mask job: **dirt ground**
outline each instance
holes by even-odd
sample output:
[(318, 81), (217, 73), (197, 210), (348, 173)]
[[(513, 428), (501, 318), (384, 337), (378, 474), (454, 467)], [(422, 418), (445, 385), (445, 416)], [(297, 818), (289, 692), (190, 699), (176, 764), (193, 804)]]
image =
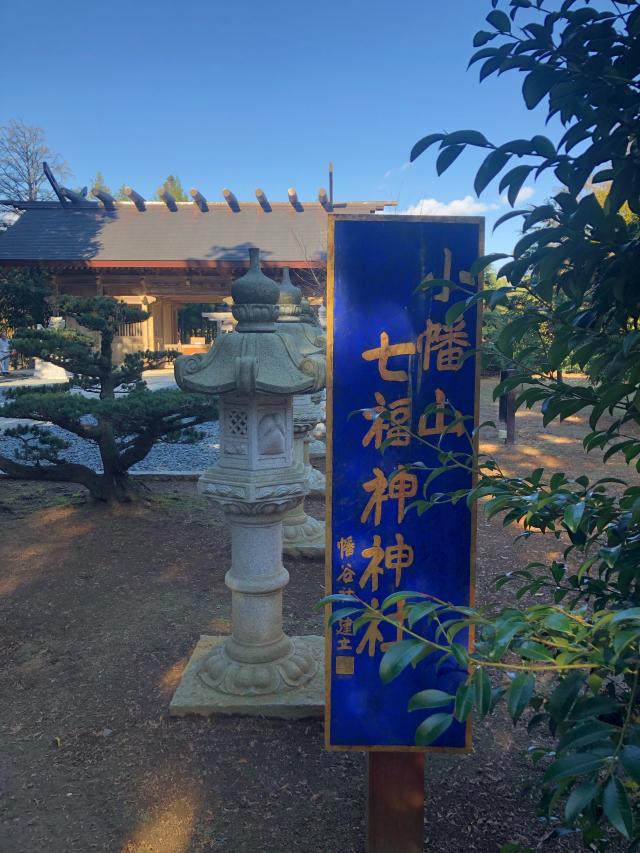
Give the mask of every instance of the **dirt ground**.
[[(153, 482), (150, 503), (112, 509), (93, 506), (76, 487), (2, 482), (0, 491), (0, 651), (0, 852), (5, 853), (83, 853), (94, 850), (127, 853), (347, 853), (364, 850), (365, 755), (325, 752), (320, 722), (235, 718), (169, 719), (168, 703), (198, 635), (229, 630), (230, 595), (223, 582), (229, 561), (229, 541), (220, 512), (195, 494), (195, 482)], [(528, 737), (502, 716), (475, 725), (473, 753), (463, 756), (428, 756), (426, 778), (426, 850), (436, 853), (495, 851), (508, 840), (535, 846), (548, 832), (535, 818), (530, 784), (537, 778), (525, 754)], [(597, 457), (586, 459), (579, 440), (586, 428), (578, 417), (544, 432), (539, 413), (519, 414), (519, 446), (508, 450), (488, 436), (503, 466), (513, 472), (537, 467), (598, 475)], [(557, 541), (531, 541), (513, 546), (513, 534), (480, 516), (478, 548), (478, 603), (495, 602), (494, 576), (558, 549)], [(285, 630), (300, 634), (322, 632), (321, 619), (312, 606), (323, 595), (323, 567), (319, 560), (286, 561), (292, 579), (284, 597)], [(492, 381), (483, 382), (483, 419), (498, 417), (490, 396)], [(323, 502), (314, 499), (308, 510), (322, 518)], [(607, 475), (621, 475), (625, 466), (607, 464)], [(579, 849), (571, 839), (548, 849)]]

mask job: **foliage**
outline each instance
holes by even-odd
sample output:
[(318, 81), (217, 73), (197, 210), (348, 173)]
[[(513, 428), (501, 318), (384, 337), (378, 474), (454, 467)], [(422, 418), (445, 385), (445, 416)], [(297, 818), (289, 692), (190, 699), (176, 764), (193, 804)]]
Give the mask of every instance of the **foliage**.
[(7, 268), (0, 270), (0, 329), (9, 330), (44, 324), (50, 311), (46, 300), (51, 294), (49, 278), (45, 272), (34, 268), (19, 267), (21, 268)]
[(23, 121), (12, 119), (4, 126), (0, 127), (0, 197), (11, 200), (32, 200), (52, 198), (54, 192), (50, 189), (42, 167), (43, 160), (47, 162), (60, 179), (65, 179), (71, 174), (69, 168), (62, 158), (47, 146), (42, 128), (25, 125)]
[(170, 193), (176, 202), (185, 202), (190, 200), (186, 195), (182, 187), (179, 177), (170, 174), (163, 183), (163, 188)]
[(149, 314), (108, 297), (64, 297), (59, 300), (59, 313), (95, 335), (101, 344), (96, 350), (93, 337), (75, 330), (23, 329), (14, 337), (13, 346), (25, 356), (37, 356), (64, 368), (72, 375), (68, 385), (18, 388), (7, 391), (1, 411), (2, 416), (53, 424), (70, 434), (94, 443), (102, 459), (103, 473), (96, 473), (87, 466), (66, 461), (63, 454), (70, 446), (68, 441), (39, 424), (6, 430), (4, 435), (20, 440), (20, 448), (14, 459), (0, 454), (0, 468), (14, 478), (75, 482), (86, 486), (94, 498), (105, 501), (131, 499), (137, 490), (127, 472), (133, 465), (144, 459), (157, 441), (194, 440), (200, 437), (193, 427), (214, 417), (213, 403), (205, 398), (171, 389), (150, 392), (142, 378), (142, 370), (161, 365), (176, 354), (166, 352), (140, 352), (127, 355), (121, 365), (113, 365), (112, 343), (121, 325), (145, 320)]
[[(448, 323), (483, 299), (489, 311), (502, 310), (503, 324), (495, 343), (502, 356), (516, 365), (517, 375), (496, 388), (495, 396), (516, 387), (518, 406), (542, 405), (544, 424), (582, 412), (589, 422), (584, 448), (607, 459), (616, 454), (640, 471), (640, 229), (639, 71), (640, 67), (640, 6), (636, 0), (621, 0), (606, 6), (568, 0), (547, 9), (543, 0), (492, 0), (487, 29), (475, 35), (473, 63), (482, 61), (481, 78), (516, 70), (524, 74), (523, 97), (529, 109), (546, 103), (548, 120), (555, 116), (565, 130), (557, 146), (543, 134), (496, 145), (476, 130), (429, 134), (413, 147), (412, 160), (438, 143), (437, 171), (442, 174), (469, 146), (488, 152), (476, 175), (475, 188), (479, 195), (495, 177), (513, 206), (524, 181), (550, 171), (562, 187), (548, 203), (501, 217), (522, 217), (524, 231), (511, 256), (486, 256), (471, 270), (475, 276), (497, 259), (506, 261), (497, 272), (505, 285), (482, 293), (451, 282), (461, 297), (448, 311)], [(604, 478), (596, 482), (538, 468), (525, 477), (505, 476), (496, 461), (487, 456), (466, 453), (439, 452), (440, 466), (428, 474), (431, 485), (453, 465), (475, 465), (478, 483), (470, 493), (429, 493), (413, 507), (421, 514), (436, 502), (483, 501), (488, 516), (500, 516), (524, 538), (543, 533), (565, 547), (562, 558), (533, 564), (498, 579), (499, 586), (517, 584), (515, 602), (495, 612), (467, 609), (405, 591), (388, 598), (377, 612), (352, 597), (334, 597), (341, 611), (359, 615), (355, 625), (382, 618), (395, 599), (405, 598), (405, 640), (391, 646), (381, 662), (380, 677), (389, 682), (422, 656), (453, 658), (470, 673), (454, 696), (425, 690), (413, 697), (408, 709), (422, 718), (415, 733), (417, 744), (432, 744), (454, 719), (488, 715), (502, 702), (515, 722), (526, 716), (531, 733), (545, 730), (545, 736), (532, 745), (531, 757), (542, 770), (540, 810), (557, 834), (580, 830), (586, 849), (604, 850), (624, 839), (630, 851), (640, 849), (640, 698), (640, 485)], [(581, 368), (589, 379), (580, 385), (558, 381), (555, 372), (567, 359)], [(473, 624), (478, 643), (472, 653), (456, 637)], [(602, 206), (588, 187), (606, 181), (608, 194)], [(532, 335), (529, 352), (516, 349), (524, 335)], [(626, 204), (634, 217), (620, 215)]]
[(91, 189), (98, 190), (105, 192), (112, 195), (112, 192), (110, 188), (106, 183), (103, 175), (101, 171), (97, 171), (94, 177), (89, 185)]

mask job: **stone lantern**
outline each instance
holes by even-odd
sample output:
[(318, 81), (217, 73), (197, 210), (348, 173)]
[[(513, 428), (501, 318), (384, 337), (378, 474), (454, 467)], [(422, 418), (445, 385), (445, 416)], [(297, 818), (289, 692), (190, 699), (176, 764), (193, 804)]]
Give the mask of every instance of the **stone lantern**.
[(322, 713), (322, 637), (287, 637), (282, 627), (282, 594), (290, 576), (282, 563), (282, 522), (287, 513), (301, 502), (305, 493), (305, 466), (294, 455), (293, 426), (293, 394), (319, 391), (325, 384), (325, 360), (302, 354), (293, 338), (276, 328), (279, 290), (277, 284), (260, 272), (258, 249), (250, 249), (250, 271), (232, 284), (233, 315), (237, 322), (236, 331), (217, 338), (208, 354), (177, 358), (175, 365), (176, 382), (186, 391), (219, 396), (220, 454), (217, 464), (202, 475), (197, 488), (220, 506), (231, 529), (231, 566), (224, 579), (232, 594), (232, 631), (229, 637), (201, 637), (170, 705), (172, 715), (221, 712), (283, 716), (308, 716)]
[[(278, 328), (293, 337), (302, 355), (325, 359), (326, 339), (318, 327), (303, 323), (300, 316), (301, 290), (291, 283), (288, 268), (284, 268), (278, 301), (279, 309)], [(310, 436), (321, 415), (313, 394), (295, 394), (293, 404), (294, 442), (294, 456), (299, 463), (304, 465), (306, 494), (324, 494), (325, 483), (323, 474), (311, 466), (309, 455)], [(284, 553), (294, 556), (323, 557), (325, 545), (325, 524), (306, 514), (303, 497), (298, 505), (289, 511), (284, 520)]]

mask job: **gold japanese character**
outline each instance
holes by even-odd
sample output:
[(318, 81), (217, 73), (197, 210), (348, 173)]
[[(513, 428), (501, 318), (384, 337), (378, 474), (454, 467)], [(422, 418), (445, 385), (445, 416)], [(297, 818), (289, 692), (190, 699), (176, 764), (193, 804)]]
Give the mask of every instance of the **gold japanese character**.
[[(452, 254), (450, 249), (444, 247), (443, 252), (444, 258), (442, 279), (451, 280)], [(450, 298), (450, 287), (444, 286), (440, 292), (433, 298), (437, 301), (444, 302), (448, 302)], [(459, 281), (464, 284), (470, 285), (474, 285), (474, 280), (469, 271), (463, 270), (459, 272)], [(433, 280), (434, 277), (433, 272), (424, 277), (426, 281)]]
[(362, 557), (370, 558), (366, 569), (363, 573), (359, 583), (360, 587), (364, 589), (368, 581), (371, 580), (371, 588), (374, 592), (378, 590), (379, 576), (383, 574), (384, 570), (381, 565), (385, 555), (385, 550), (381, 546), (381, 537), (376, 534), (373, 538), (373, 545), (362, 550)]
[(380, 576), (385, 572), (381, 564), (384, 560), (384, 568), (395, 572), (395, 585), (397, 589), (401, 584), (403, 569), (413, 566), (414, 554), (413, 548), (404, 542), (403, 534), (395, 533), (396, 544), (381, 548), (381, 537), (376, 534), (373, 538), (373, 545), (362, 550), (362, 556), (369, 558), (369, 562), (359, 581), (360, 587), (364, 589), (367, 583), (371, 580), (371, 590), (375, 593), (378, 589)]
[(353, 569), (351, 564), (347, 563), (346, 565), (342, 566), (341, 574), (337, 578), (337, 582), (343, 582), (348, 585), (352, 583), (355, 577), (356, 573)]
[(342, 537), (338, 540), (337, 544), (340, 554), (340, 558), (343, 559), (346, 557), (351, 557), (355, 552), (355, 545), (352, 535), (347, 537)]
[(393, 369), (387, 367), (389, 358), (402, 355), (413, 355), (416, 351), (415, 343), (409, 341), (396, 344), (390, 344), (387, 332), (383, 331), (380, 334), (380, 346), (367, 350), (362, 353), (362, 357), (367, 361), (377, 361), (380, 377), (387, 381), (408, 381), (408, 374), (405, 370)]
[[(404, 620), (404, 608), (405, 602), (402, 600), (397, 603), (397, 607), (394, 613), (389, 614), (389, 618), (397, 623), (396, 632), (396, 640), (385, 642), (380, 627), (380, 618), (378, 617), (373, 619), (368, 623), (367, 628), (359, 644), (356, 649), (356, 654), (362, 654), (366, 649), (369, 657), (373, 657), (376, 653), (378, 644), (381, 652), (387, 651), (393, 643), (402, 639), (403, 633), (402, 627)], [(378, 598), (371, 598), (371, 607), (377, 610), (379, 606)]]
[(353, 620), (348, 617), (338, 620), (337, 624), (336, 633), (339, 635), (348, 636), (353, 635)]
[(402, 570), (413, 565), (414, 557), (414, 551), (412, 547), (404, 542), (404, 539), (401, 533), (395, 533), (396, 544), (388, 546), (385, 550), (385, 568), (395, 571), (395, 585), (397, 589), (400, 586), (402, 578)]
[(417, 351), (423, 354), (422, 363), (422, 369), (427, 371), (430, 367), (432, 353), (436, 353), (436, 371), (458, 371), (464, 363), (464, 350), (470, 346), (465, 319), (461, 318), (454, 325), (449, 326), (427, 320), (425, 331), (420, 334), (417, 340)]
[[(375, 391), (375, 397), (377, 404), (374, 408), (363, 412), (363, 416), (372, 423), (362, 442), (362, 446), (367, 447), (373, 439), (375, 449), (379, 449), (386, 439), (392, 446), (408, 446), (410, 442), (411, 400), (407, 397), (396, 400), (387, 405), (383, 394)], [(389, 412), (387, 417), (382, 416), (384, 412)]]
[(417, 476), (401, 467), (388, 481), (381, 468), (373, 467), (374, 479), (363, 484), (362, 488), (371, 495), (361, 515), (361, 522), (365, 523), (373, 510), (374, 514), (374, 525), (378, 526), (381, 522), (382, 512), (382, 504), (389, 499), (397, 501), (397, 519), (399, 524), (403, 521), (405, 514), (405, 505), (408, 498), (414, 497), (417, 493), (418, 483)]
[(350, 639), (346, 637), (341, 637), (338, 641), (337, 647), (337, 651), (352, 651), (352, 644)]
[[(383, 642), (383, 637), (379, 625), (379, 619), (375, 618), (368, 623), (361, 641), (356, 649), (356, 653), (360, 654), (367, 648), (368, 657), (373, 657), (376, 652), (376, 648), (378, 644)], [(377, 609), (379, 605), (377, 598), (372, 598), (371, 605), (372, 609)]]
[(427, 426), (427, 415), (423, 413), (419, 419), (418, 428), (418, 436), (440, 435), (446, 432), (460, 436), (464, 435), (464, 424), (461, 418), (461, 413), (456, 409), (449, 408), (453, 417), (449, 423), (450, 429), (445, 422), (446, 396), (444, 392), (440, 389), (436, 389), (435, 393), (436, 411), (433, 426)]
[[(395, 612), (388, 614), (389, 618), (397, 623), (396, 634), (396, 638), (395, 642), (400, 642), (403, 638), (403, 633), (402, 626), (404, 622), (404, 609), (405, 601), (401, 600), (397, 602), (397, 608)], [(380, 650), (385, 653), (393, 644), (394, 641), (380, 643)]]
[[(445, 247), (443, 250), (444, 257), (443, 274), (443, 279), (450, 280), (451, 275), (452, 255), (451, 250)], [(435, 296), (435, 300), (445, 302), (449, 302), (450, 292), (450, 287), (443, 287), (441, 293)]]

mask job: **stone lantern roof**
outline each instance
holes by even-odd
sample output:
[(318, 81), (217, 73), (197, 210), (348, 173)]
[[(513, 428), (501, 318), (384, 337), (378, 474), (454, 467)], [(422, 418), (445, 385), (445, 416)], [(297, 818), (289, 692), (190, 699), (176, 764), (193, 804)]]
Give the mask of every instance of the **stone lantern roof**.
[(323, 358), (302, 352), (292, 336), (275, 322), (279, 314), (278, 300), (280, 292), (277, 284), (261, 272), (258, 248), (249, 250), (250, 270), (234, 283), (232, 289), (233, 302), (232, 311), (238, 323), (235, 331), (218, 337), (207, 355), (181, 356), (174, 363), (177, 384), (186, 391), (215, 395), (234, 392), (290, 395), (317, 391), (325, 386), (325, 366)]

